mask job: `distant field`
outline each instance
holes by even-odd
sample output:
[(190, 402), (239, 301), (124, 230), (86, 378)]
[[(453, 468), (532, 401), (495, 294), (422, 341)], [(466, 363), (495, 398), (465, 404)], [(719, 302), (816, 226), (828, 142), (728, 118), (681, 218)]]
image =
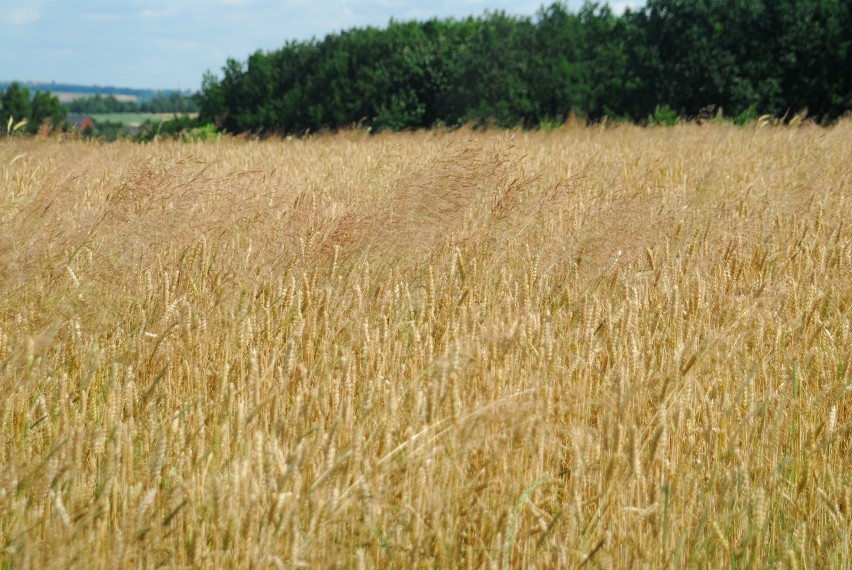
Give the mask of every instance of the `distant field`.
[(550, 132), (428, 132), (368, 135), (358, 132), (291, 140), (217, 139), (216, 143), (97, 143), (72, 137), (0, 139), (0, 475), (0, 568), (852, 568), (852, 144), (852, 120), (828, 128), (700, 126), (563, 128)]
[[(57, 91), (51, 93), (58, 97), (61, 102), (68, 102), (80, 99), (93, 97), (96, 94), (89, 92), (68, 92)], [(139, 100), (138, 96), (129, 94), (108, 94), (107, 96), (113, 97), (119, 101), (126, 102), (135, 102)]]
[[(176, 116), (175, 113), (105, 113), (101, 114), (94, 114), (90, 115), (95, 122), (102, 121), (106, 121), (116, 123), (120, 123), (126, 126), (139, 126), (147, 121), (155, 122), (159, 122), (170, 119)], [(189, 113), (188, 116), (197, 116), (197, 113)]]

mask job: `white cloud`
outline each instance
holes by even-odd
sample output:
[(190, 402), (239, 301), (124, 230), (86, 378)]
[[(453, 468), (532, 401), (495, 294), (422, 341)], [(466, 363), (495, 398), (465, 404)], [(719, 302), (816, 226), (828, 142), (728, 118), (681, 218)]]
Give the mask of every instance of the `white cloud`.
[(633, 1), (617, 1), (613, 2), (610, 2), (610, 6), (614, 14), (621, 15), (628, 9), (635, 11), (642, 7), (643, 2)]
[(35, 22), (41, 19), (41, 11), (37, 8), (20, 8), (9, 12), (9, 20), (16, 25), (24, 25)]
[(172, 18), (178, 15), (177, 10), (171, 7), (167, 7), (163, 9), (146, 9), (141, 12), (141, 17), (148, 19), (165, 19)]

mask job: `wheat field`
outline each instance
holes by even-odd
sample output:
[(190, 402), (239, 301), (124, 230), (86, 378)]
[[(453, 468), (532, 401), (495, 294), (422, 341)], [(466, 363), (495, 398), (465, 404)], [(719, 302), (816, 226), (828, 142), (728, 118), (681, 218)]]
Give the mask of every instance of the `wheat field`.
[(566, 127), (550, 132), (433, 132), (373, 135), (355, 132), (288, 140), (223, 139), (207, 143), (106, 144), (58, 138), (0, 139), (0, 558), (2, 568), (835, 568), (852, 567), (852, 126), (848, 119), (832, 127)]

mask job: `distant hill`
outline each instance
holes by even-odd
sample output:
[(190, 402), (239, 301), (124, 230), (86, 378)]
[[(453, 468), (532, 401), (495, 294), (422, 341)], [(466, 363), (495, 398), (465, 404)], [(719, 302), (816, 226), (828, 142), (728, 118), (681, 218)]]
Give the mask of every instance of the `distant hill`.
[[(66, 84), (53, 82), (30, 82), (20, 81), (19, 83), (32, 91), (48, 91), (59, 97), (60, 101), (66, 102), (85, 97), (89, 97), (98, 94), (105, 96), (111, 95), (120, 100), (142, 103), (152, 100), (159, 95), (169, 95), (179, 91), (173, 90), (138, 89), (108, 86)], [(0, 90), (6, 90), (13, 81), (0, 81)], [(188, 96), (191, 91), (179, 92)]]

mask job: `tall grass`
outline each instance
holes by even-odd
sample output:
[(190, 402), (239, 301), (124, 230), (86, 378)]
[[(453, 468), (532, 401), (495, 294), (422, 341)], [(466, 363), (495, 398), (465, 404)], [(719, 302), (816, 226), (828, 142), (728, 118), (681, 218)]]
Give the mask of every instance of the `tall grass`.
[(86, 567), (341, 567), (849, 567), (852, 499), (852, 222), (852, 125), (847, 120), (830, 129), (678, 125), (670, 129), (558, 129), (551, 133), (343, 135), (263, 142), (223, 139), (207, 144), (152, 144), (6, 139), (0, 143), (0, 554), (8, 568)]

